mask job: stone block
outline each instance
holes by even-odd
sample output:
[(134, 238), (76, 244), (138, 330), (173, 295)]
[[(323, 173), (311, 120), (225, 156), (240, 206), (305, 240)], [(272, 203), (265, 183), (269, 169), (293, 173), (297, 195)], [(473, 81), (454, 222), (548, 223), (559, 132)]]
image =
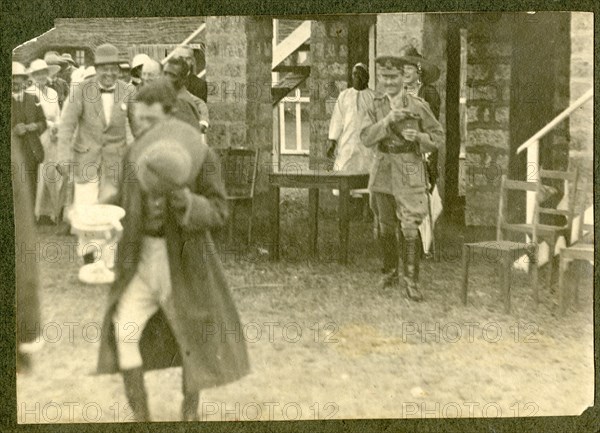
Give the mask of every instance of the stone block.
[(488, 146), (505, 150), (509, 150), (509, 135), (507, 130), (491, 130), (477, 129), (475, 130), (469, 130), (467, 136), (467, 152), (469, 147), (482, 146)]

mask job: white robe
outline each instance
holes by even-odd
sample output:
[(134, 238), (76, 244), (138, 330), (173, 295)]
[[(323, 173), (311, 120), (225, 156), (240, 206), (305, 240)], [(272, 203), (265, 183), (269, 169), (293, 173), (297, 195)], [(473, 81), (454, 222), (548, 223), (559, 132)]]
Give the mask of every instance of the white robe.
[(328, 139), (337, 141), (336, 159), (334, 165), (334, 170), (361, 173), (368, 173), (373, 160), (373, 152), (361, 144), (360, 134), (364, 121), (367, 116), (367, 110), (373, 102), (374, 92), (369, 88), (359, 91), (353, 88), (348, 88), (340, 93), (334, 108), (330, 123)]

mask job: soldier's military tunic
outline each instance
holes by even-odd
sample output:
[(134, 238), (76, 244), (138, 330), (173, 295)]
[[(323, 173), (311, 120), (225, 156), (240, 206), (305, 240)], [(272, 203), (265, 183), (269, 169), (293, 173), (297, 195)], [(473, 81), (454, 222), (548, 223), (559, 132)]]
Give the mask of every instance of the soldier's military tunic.
[[(400, 220), (402, 231), (407, 238), (416, 238), (418, 228), (427, 213), (427, 175), (421, 154), (441, 149), (444, 145), (444, 133), (442, 127), (433, 114), (428, 105), (423, 99), (409, 93), (405, 95), (402, 91), (392, 99), (386, 94), (377, 93), (371, 106), (367, 112), (368, 117), (361, 132), (362, 144), (373, 149), (375, 154), (374, 162), (370, 171), (369, 188), (373, 210), (378, 215), (381, 232), (388, 232), (395, 229), (397, 222), (396, 217)], [(384, 120), (394, 105), (397, 109), (399, 100), (407, 101), (405, 108), (415, 115), (414, 127), (418, 132), (415, 141), (410, 142), (401, 137), (399, 121), (394, 125), (388, 123)]]

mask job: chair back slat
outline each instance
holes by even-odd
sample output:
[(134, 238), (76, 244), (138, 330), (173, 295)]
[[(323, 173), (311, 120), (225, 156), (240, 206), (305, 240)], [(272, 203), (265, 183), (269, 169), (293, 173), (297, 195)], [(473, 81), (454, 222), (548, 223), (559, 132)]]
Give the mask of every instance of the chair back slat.
[(258, 161), (258, 151), (254, 149), (229, 147), (231, 148), (218, 149), (221, 161), (221, 174), (228, 198), (253, 198), (254, 194), (257, 173)]
[(508, 190), (531, 191), (536, 191), (537, 186), (537, 182), (532, 182), (513, 180), (505, 178), (504, 187)]

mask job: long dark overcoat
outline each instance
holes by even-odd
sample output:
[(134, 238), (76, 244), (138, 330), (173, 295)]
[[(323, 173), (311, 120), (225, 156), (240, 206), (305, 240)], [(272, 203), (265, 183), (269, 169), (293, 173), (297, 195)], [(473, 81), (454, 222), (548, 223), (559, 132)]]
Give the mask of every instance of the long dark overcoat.
[(194, 157), (199, 159), (199, 174), (188, 185), (193, 194), (185, 222), (182, 218), (182, 210), (169, 207), (167, 211), (165, 230), (172, 285), (172, 294), (176, 320), (169, 321), (161, 310), (150, 319), (139, 340), (144, 369), (153, 369), (184, 365), (186, 390), (196, 390), (226, 384), (242, 377), (249, 372), (247, 351), (238, 314), (230, 293), (220, 260), (210, 234), (211, 230), (223, 225), (227, 217), (227, 206), (217, 157), (194, 128), (174, 118), (154, 127), (136, 140), (126, 155), (123, 177), (118, 198), (114, 201), (127, 211), (122, 222), (124, 229), (118, 248), (115, 267), (116, 279), (109, 294), (108, 307), (103, 324), (97, 373), (113, 373), (119, 370), (112, 316), (118, 301), (135, 274), (139, 260), (143, 230), (143, 194), (136, 176), (136, 161), (142, 149), (158, 139), (170, 138), (195, 143), (196, 149)]

